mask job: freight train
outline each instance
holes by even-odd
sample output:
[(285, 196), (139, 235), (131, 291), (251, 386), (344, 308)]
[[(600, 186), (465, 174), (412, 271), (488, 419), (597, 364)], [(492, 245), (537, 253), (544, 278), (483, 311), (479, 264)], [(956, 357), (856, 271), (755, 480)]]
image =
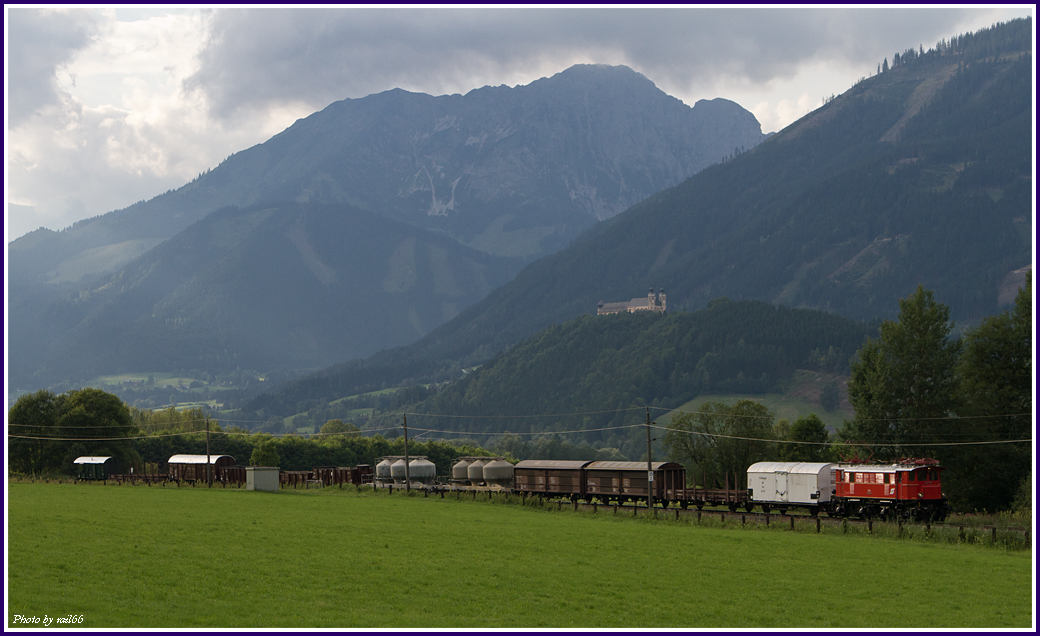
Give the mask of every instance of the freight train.
[[(654, 505), (682, 507), (724, 506), (735, 512), (741, 508), (750, 513), (758, 506), (763, 512), (804, 510), (815, 517), (822, 512), (830, 516), (927, 521), (943, 521), (951, 508), (942, 490), (941, 468), (936, 460), (904, 458), (890, 464), (857, 464), (758, 462), (747, 469), (745, 489), (739, 487), (736, 473), (731, 487), (728, 474), (714, 489), (689, 485), (685, 467), (675, 462), (652, 462), (600, 461), (524, 460), (514, 466), (500, 457), (460, 458), (447, 484), (438, 481), (435, 466), (424, 457), (385, 457), (374, 469), (368, 465), (351, 468), (320, 467), (310, 471), (281, 471), (279, 481), (283, 486), (344, 484), (385, 486), (406, 481), (422, 489), (489, 489), (509, 491), (519, 495), (613, 504), (652, 500)], [(208, 480), (205, 462), (214, 464), (213, 480), (224, 484), (245, 482), (245, 468), (235, 466), (230, 456), (177, 455), (170, 458), (166, 475), (127, 475), (78, 477), (82, 479), (155, 479), (194, 482)], [(98, 461), (109, 458), (80, 458)]]
[(942, 491), (941, 468), (934, 459), (902, 459), (892, 464), (848, 464), (761, 462), (747, 468), (747, 489), (730, 488), (727, 477), (725, 487), (711, 489), (687, 486), (685, 467), (673, 462), (658, 462), (651, 465), (639, 462), (597, 462), (524, 460), (514, 467), (514, 492), (549, 497), (564, 497), (576, 501), (614, 503), (651, 499), (662, 506), (677, 505), (684, 509), (692, 505), (699, 509), (706, 505), (727, 506), (733, 511), (742, 508), (749, 513), (759, 506), (765, 513), (775, 509), (782, 514), (795, 509), (804, 509), (814, 516), (822, 512), (834, 517), (849, 517), (943, 521), (950, 512), (949, 503)]

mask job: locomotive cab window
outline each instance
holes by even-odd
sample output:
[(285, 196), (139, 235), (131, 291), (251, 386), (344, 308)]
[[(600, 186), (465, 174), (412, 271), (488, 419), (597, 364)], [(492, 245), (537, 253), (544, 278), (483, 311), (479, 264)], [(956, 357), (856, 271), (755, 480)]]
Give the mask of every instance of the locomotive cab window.
[(890, 475), (887, 473), (885, 473), (884, 476), (884, 484), (889, 484), (890, 482)]
[(911, 471), (907, 473), (908, 477), (908, 481), (913, 482), (915, 481), (915, 473)]

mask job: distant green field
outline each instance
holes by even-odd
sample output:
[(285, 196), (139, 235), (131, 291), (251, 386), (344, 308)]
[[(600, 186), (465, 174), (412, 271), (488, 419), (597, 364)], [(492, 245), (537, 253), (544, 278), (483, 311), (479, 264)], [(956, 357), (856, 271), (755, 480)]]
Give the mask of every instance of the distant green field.
[(332, 405), (337, 404), (360, 397), (389, 395), (401, 390), (398, 388), (388, 388), (375, 391), (359, 394), (347, 396), (333, 401), (328, 404)]
[(656, 419), (656, 423), (666, 426), (670, 423), (672, 417), (679, 412), (696, 412), (701, 404), (708, 402), (720, 402), (727, 405), (732, 405), (741, 400), (750, 400), (764, 405), (773, 413), (776, 419), (785, 418), (792, 422), (800, 417), (814, 413), (833, 431), (841, 427), (845, 419), (851, 419), (854, 414), (839, 410), (828, 412), (816, 403), (791, 397), (782, 394), (746, 395), (727, 394), (729, 395), (709, 395), (699, 396), (693, 400)]
[(154, 379), (157, 385), (166, 385), (177, 386), (180, 384), (186, 387), (198, 378), (193, 378), (180, 376), (170, 373), (125, 373), (116, 375), (98, 376), (86, 383), (91, 386), (105, 385), (103, 386), (120, 385), (126, 382), (145, 382), (150, 378)]
[(85, 628), (823, 628), (1029, 628), (1032, 618), (1032, 554), (976, 546), (918, 543), (860, 536), (745, 529), (636, 518), (471, 501), (332, 489), (265, 493), (223, 489), (8, 483), (8, 628), (15, 616), (82, 616)]

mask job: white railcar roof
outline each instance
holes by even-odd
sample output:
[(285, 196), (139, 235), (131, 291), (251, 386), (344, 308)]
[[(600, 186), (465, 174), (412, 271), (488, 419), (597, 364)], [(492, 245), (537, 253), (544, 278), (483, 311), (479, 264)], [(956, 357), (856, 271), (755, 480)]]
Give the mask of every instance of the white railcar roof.
[[(182, 464), (207, 464), (207, 455), (201, 455), (179, 454), (170, 457), (167, 463)], [(215, 463), (219, 458), (226, 457), (231, 457), (227, 455), (210, 455), (210, 463)]]
[(747, 470), (748, 473), (775, 473), (779, 472), (792, 474), (820, 474), (822, 471), (834, 468), (834, 464), (826, 463), (792, 462), (759, 462), (750, 466)]
[(112, 459), (112, 457), (88, 456), (82, 456), (73, 461), (74, 464), (104, 464), (107, 460)]

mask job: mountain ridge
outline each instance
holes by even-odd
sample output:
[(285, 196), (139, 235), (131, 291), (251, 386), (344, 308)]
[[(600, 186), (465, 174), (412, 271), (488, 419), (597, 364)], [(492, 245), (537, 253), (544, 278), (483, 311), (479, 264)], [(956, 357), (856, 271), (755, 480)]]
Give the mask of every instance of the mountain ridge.
[[(859, 320), (894, 318), (900, 300), (922, 284), (952, 309), (952, 317), (963, 325), (997, 312), (1006, 282), (1031, 265), (1032, 217), (1031, 20), (1021, 20), (957, 39), (919, 56), (907, 53), (890, 70), (861, 82), (746, 153), (706, 169), (677, 186), (648, 197), (625, 212), (588, 229), (566, 248), (527, 266), (514, 279), (416, 343), (357, 361), (348, 361), (286, 385), (283, 390), (312, 400), (360, 393), (374, 386), (420, 381), (480, 362), (546, 327), (593, 311), (598, 302), (629, 299), (651, 285), (667, 287), (669, 306), (699, 309), (713, 298), (754, 299), (828, 311)], [(261, 398), (247, 408), (263, 407)]]
[[(510, 245), (486, 241), (484, 252), (530, 257), (551, 252), (596, 220), (614, 215), (653, 191), (674, 184), (741, 147), (750, 147), (764, 138), (755, 117), (729, 100), (701, 103), (701, 112), (662, 92), (651, 81), (626, 67), (576, 66), (523, 87), (483, 87), (462, 95), (433, 96), (396, 89), (361, 98), (340, 100), (298, 121), (266, 141), (234, 154), (184, 186), (108, 214), (80, 221), (62, 232), (37, 231), (33, 240), (11, 242), (11, 277), (21, 283), (55, 278), (47, 275), (77, 253), (110, 245), (127, 245), (126, 251), (103, 268), (88, 273), (102, 274), (142, 253), (132, 242), (164, 240), (210, 212), (229, 205), (250, 206), (264, 201), (341, 202), (463, 238), (481, 233), (505, 215), (504, 230), (529, 239), (509, 254)], [(573, 166), (551, 158), (555, 144), (574, 151), (564, 159), (600, 161)], [(622, 124), (631, 121), (645, 127), (640, 133), (655, 136), (652, 144), (639, 143)], [(556, 193), (555, 198), (531, 195), (535, 185)], [(717, 133), (708, 122), (725, 122), (726, 134)], [(539, 227), (543, 235), (538, 241), (525, 236)], [(595, 143), (580, 135), (580, 131), (597, 132)], [(579, 103), (591, 93), (598, 99), (593, 104)], [(601, 146), (610, 143), (618, 152), (607, 153)], [(668, 121), (650, 122), (648, 112)], [(653, 153), (654, 168), (645, 162)], [(479, 165), (472, 160), (483, 152)]]

